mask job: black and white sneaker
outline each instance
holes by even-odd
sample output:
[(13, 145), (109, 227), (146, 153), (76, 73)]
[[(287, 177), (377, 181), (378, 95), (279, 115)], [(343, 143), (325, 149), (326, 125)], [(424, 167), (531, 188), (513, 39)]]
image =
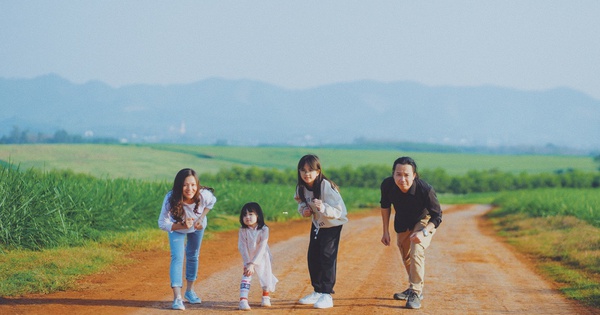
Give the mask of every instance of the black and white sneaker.
[(411, 290), (411, 291), (408, 297), (406, 305), (406, 308), (411, 309), (417, 309), (421, 308), (421, 299), (419, 295), (414, 291)]
[[(397, 293), (394, 294), (393, 297), (395, 300), (407, 300), (412, 290), (410, 289), (406, 289), (405, 291)], [(422, 293), (421, 293), (419, 297), (422, 301), (424, 298), (424, 297)]]

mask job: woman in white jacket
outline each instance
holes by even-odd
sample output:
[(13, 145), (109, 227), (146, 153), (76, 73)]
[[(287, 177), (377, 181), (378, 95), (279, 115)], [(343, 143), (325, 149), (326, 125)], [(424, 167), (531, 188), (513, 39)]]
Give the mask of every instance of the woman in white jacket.
[(183, 265), (185, 253), (186, 270), (185, 274), (187, 282), (184, 298), (190, 303), (198, 305), (202, 301), (196, 294), (193, 287), (194, 283), (197, 278), (200, 247), (207, 224), (206, 214), (213, 208), (216, 201), (212, 188), (201, 186), (196, 171), (187, 168), (179, 171), (174, 180), (172, 190), (167, 193), (164, 199), (158, 221), (159, 228), (168, 232), (171, 253), (170, 276), (171, 286), (174, 294), (173, 309), (184, 310), (185, 308), (181, 294), (181, 289), (183, 285)]
[(316, 308), (328, 308), (333, 307), (332, 293), (336, 280), (336, 268), (339, 243), (342, 227), (348, 220), (346, 207), (336, 184), (323, 175), (319, 158), (315, 155), (304, 155), (298, 163), (298, 181), (296, 189), (295, 199), (298, 203), (298, 212), (304, 217), (312, 217), (312, 225), (310, 235), (310, 240), (307, 257), (309, 273), (314, 292), (300, 299), (299, 304), (312, 304)]

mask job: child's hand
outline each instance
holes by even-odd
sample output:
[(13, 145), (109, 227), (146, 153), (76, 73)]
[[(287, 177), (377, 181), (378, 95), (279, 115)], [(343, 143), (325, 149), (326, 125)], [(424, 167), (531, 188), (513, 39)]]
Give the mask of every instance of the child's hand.
[(318, 199), (313, 199), (313, 203), (319, 212), (322, 212), (324, 207), (322, 200)]
[(186, 218), (184, 222), (183, 223), (185, 227), (189, 229), (190, 228), (192, 227), (194, 223), (194, 219), (192, 218)]
[(251, 276), (253, 275), (255, 271), (254, 268), (254, 264), (250, 263), (244, 269), (244, 275), (247, 276)]
[(303, 217), (308, 217), (312, 215), (312, 211), (311, 208), (307, 207), (306, 207), (302, 209), (302, 213)]

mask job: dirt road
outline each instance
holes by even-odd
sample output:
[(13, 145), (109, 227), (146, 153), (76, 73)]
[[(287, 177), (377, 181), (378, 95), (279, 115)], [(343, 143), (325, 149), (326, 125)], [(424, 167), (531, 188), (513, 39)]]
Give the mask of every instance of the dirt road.
[[(296, 303), (299, 298), (312, 291), (306, 265), (306, 254), (310, 222), (306, 220), (270, 225), (272, 233), (270, 243), (274, 259), (274, 272), (281, 281), (272, 296), (273, 307), (267, 309), (259, 307), (260, 293), (258, 279), (253, 280), (250, 297), (251, 313), (264, 314), (434, 314), (598, 314), (594, 310), (588, 309), (564, 298), (550, 285), (533, 272), (531, 267), (484, 229), (479, 220), (490, 207), (481, 205), (450, 207), (444, 210), (444, 220), (426, 254), (426, 272), (425, 297), (420, 310), (404, 309), (404, 302), (391, 299), (393, 294), (407, 287), (407, 277), (400, 263), (398, 251), (395, 246), (386, 247), (381, 244), (381, 219), (378, 211), (350, 216), (351, 220), (343, 229), (338, 260), (338, 281), (335, 288), (334, 309), (318, 310)], [(34, 295), (18, 298), (0, 299), (0, 314), (174, 314), (170, 307), (172, 297), (168, 279), (168, 252), (139, 254), (139, 264), (105, 274), (84, 279), (81, 290), (45, 295)], [(204, 301), (199, 305), (186, 304), (186, 312), (213, 314), (241, 314), (237, 307), (241, 263), (237, 248), (237, 231), (217, 234), (202, 244), (200, 273), (197, 292)]]

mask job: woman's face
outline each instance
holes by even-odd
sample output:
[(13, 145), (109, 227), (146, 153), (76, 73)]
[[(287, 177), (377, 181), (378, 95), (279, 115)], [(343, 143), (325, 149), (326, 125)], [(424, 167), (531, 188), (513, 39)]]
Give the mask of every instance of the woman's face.
[(183, 189), (183, 196), (184, 202), (188, 203), (192, 203), (193, 202), (193, 198), (196, 193), (198, 189), (195, 177), (193, 176), (189, 176), (184, 180)]
[(246, 226), (251, 227), (256, 227), (257, 223), (257, 218), (258, 218), (256, 213), (248, 211), (243, 217), (243, 221)]
[(400, 189), (404, 193), (408, 192), (413, 183), (415, 178), (416, 178), (416, 174), (413, 169), (412, 165), (397, 164), (394, 171), (393, 177), (396, 184)]
[(299, 174), (302, 179), (306, 184), (308, 187), (312, 187), (316, 178), (317, 178), (320, 172), (321, 171), (311, 169), (309, 165), (305, 164), (299, 171)]

